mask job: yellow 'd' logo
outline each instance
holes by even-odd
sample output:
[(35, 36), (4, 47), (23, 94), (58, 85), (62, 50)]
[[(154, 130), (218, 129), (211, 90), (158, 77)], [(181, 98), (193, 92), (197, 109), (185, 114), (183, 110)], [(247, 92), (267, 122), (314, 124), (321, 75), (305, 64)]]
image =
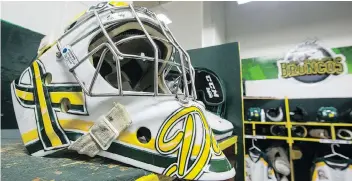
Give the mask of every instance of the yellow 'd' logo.
[[(184, 179), (191, 180), (199, 178), (204, 170), (204, 167), (208, 164), (211, 157), (211, 151), (218, 156), (222, 154), (222, 153), (218, 145), (202, 111), (198, 107), (193, 106), (185, 108), (181, 108), (168, 117), (159, 130), (156, 139), (156, 148), (159, 153), (165, 155), (169, 155), (177, 152), (177, 162), (172, 164), (164, 170), (164, 174), (168, 176), (176, 176)], [(196, 158), (191, 158), (194, 153)]]

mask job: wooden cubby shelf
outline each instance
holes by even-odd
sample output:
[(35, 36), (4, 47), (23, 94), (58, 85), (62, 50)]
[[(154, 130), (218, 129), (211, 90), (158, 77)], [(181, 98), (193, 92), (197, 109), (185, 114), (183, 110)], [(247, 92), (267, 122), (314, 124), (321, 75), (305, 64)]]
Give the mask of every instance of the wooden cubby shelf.
[(256, 136), (250, 135), (245, 135), (245, 138), (256, 139), (261, 139), (276, 140), (288, 140), (288, 137), (277, 136), (273, 136), (259, 135), (254, 135)]
[(352, 127), (352, 124), (350, 123), (331, 123), (315, 122), (291, 122), (292, 125), (310, 126), (347, 126)]
[(266, 125), (285, 125), (288, 123), (286, 122), (265, 122), (251, 121), (245, 121), (244, 124), (251, 124)]

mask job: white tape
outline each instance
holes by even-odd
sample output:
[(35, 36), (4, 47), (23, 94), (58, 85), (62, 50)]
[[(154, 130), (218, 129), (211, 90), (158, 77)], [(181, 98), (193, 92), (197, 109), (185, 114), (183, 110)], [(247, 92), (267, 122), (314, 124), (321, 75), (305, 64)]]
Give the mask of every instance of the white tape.
[(90, 135), (91, 134), (86, 134), (82, 136), (68, 147), (69, 150), (74, 150), (78, 152), (79, 154), (83, 154), (87, 155), (91, 157), (93, 157), (97, 154), (99, 153), (100, 149), (99, 145), (96, 143)]
[(115, 103), (114, 107), (105, 115), (102, 115), (96, 123), (90, 128), (89, 133), (84, 135), (70, 145), (69, 150), (75, 150), (79, 153), (88, 155), (92, 157), (96, 155), (101, 150), (107, 150), (115, 139), (119, 136), (121, 132), (131, 125), (132, 122), (130, 117), (123, 105)]
[(245, 138), (258, 139), (266, 139), (266, 136), (255, 136), (249, 135), (245, 135)]
[(118, 133), (113, 127), (106, 119), (104, 116), (102, 116), (97, 123), (93, 125), (89, 131), (89, 133), (91, 136), (95, 141), (103, 150), (107, 150), (113, 141), (115, 139), (116, 139), (119, 134)]
[(335, 143), (340, 144), (352, 144), (352, 141), (340, 140), (325, 139), (320, 139), (319, 142), (322, 143), (326, 143), (331, 144)]

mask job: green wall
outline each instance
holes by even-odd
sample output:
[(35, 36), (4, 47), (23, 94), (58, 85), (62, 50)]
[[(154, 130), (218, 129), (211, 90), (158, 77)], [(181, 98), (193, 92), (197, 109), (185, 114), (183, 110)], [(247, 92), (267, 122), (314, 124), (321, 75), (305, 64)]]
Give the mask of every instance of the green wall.
[(43, 35), (5, 21), (1, 20), (1, 107), (2, 119), (1, 123), (2, 129), (18, 129), (16, 121), (12, 103), (10, 83), (22, 73), (24, 69), (28, 67), (31, 61), (36, 55), (37, 49), (43, 36)]
[(191, 58), (192, 64), (195, 67), (202, 67), (207, 68), (215, 72), (223, 81), (225, 85), (226, 91), (226, 104), (227, 109), (225, 117), (234, 124), (235, 129), (234, 134), (238, 136), (238, 155), (236, 159), (237, 164), (236, 173), (236, 180), (244, 180), (243, 173), (244, 173), (243, 166), (242, 128), (243, 127), (242, 118), (242, 108), (241, 75), (240, 64), (239, 47), (238, 43), (229, 43), (226, 44), (198, 49), (190, 50), (188, 52)]

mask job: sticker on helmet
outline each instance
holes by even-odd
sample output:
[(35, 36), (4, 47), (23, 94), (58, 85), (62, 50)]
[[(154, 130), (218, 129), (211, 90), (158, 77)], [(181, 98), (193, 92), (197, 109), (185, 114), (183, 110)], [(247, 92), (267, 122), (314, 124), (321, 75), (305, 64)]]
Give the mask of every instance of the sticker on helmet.
[(74, 67), (77, 63), (78, 65), (78, 60), (76, 56), (74, 54), (71, 49), (72, 48), (68, 46), (64, 48), (63, 47), (61, 54), (62, 52), (62, 55), (65, 61), (67, 66), (70, 68)]

